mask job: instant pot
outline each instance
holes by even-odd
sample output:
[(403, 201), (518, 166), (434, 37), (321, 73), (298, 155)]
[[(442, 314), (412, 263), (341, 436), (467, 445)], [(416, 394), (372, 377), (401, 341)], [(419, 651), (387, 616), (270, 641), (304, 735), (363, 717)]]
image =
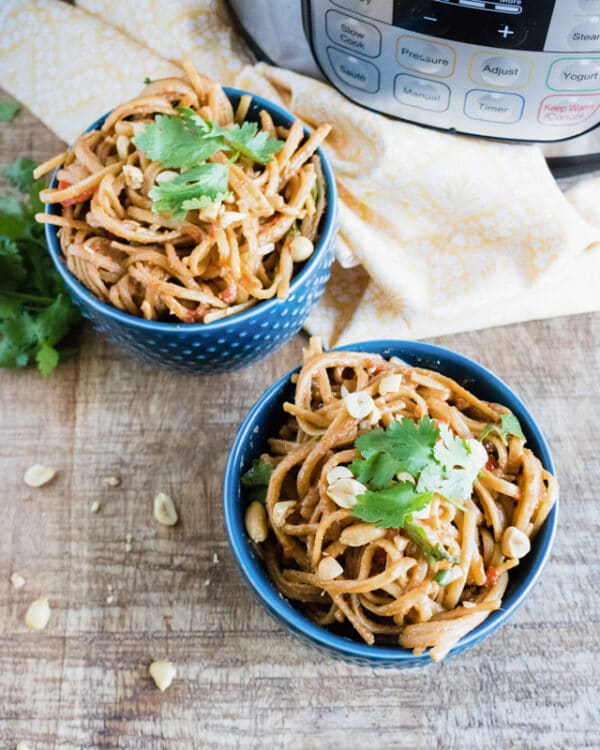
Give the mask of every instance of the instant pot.
[(229, 0), (230, 8), (258, 59), (326, 80), (350, 100), (369, 109), (410, 122), (459, 133), (502, 140), (540, 143), (554, 172), (563, 175), (600, 167), (600, 0)]

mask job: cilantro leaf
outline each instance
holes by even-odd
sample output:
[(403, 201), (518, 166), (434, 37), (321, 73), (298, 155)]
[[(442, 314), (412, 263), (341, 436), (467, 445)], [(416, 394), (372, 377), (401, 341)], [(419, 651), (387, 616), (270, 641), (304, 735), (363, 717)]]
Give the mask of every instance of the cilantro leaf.
[(248, 490), (248, 498), (250, 501), (259, 500), (264, 502), (270, 478), (274, 467), (261, 457), (254, 460), (250, 468), (241, 476), (240, 481), (241, 485)]
[(371, 522), (382, 528), (397, 528), (404, 527), (406, 521), (411, 514), (426, 507), (433, 499), (433, 493), (418, 493), (411, 482), (398, 482), (385, 489), (377, 491), (368, 490), (357, 497), (357, 501), (352, 509), (353, 515), (366, 522)]
[[(211, 202), (218, 202), (228, 195), (228, 165), (217, 163), (206, 163), (188, 170), (169, 181), (155, 186), (149, 191), (149, 195), (153, 200), (153, 210), (158, 213), (169, 213), (177, 220), (184, 219), (189, 210), (198, 206), (196, 200), (205, 197)], [(202, 207), (206, 206), (202, 202)]]
[(398, 461), (387, 453), (381, 452), (374, 452), (365, 459), (354, 459), (349, 468), (357, 479), (364, 484), (368, 484), (375, 489), (383, 489), (391, 484), (395, 474), (399, 472), (398, 465)]
[(405, 471), (415, 475), (431, 462), (433, 457), (433, 449), (439, 434), (436, 422), (426, 415), (417, 423), (410, 419), (404, 418), (400, 421), (391, 423), (388, 429), (379, 428), (359, 437), (355, 444), (365, 458), (377, 451), (383, 452), (388, 454), (398, 461), (396, 472)]
[(28, 192), (35, 181), (33, 177), (33, 170), (37, 164), (28, 157), (20, 157), (8, 164), (1, 172), (9, 181), (12, 186), (24, 193)]
[(501, 415), (501, 425), (491, 424), (487, 425), (479, 436), (479, 440), (482, 441), (491, 433), (496, 432), (505, 445), (508, 443), (507, 436), (510, 435), (517, 437), (525, 442), (526, 439), (519, 422), (516, 416), (511, 413)]
[(255, 122), (244, 122), (241, 126), (237, 124), (233, 125), (231, 129), (221, 129), (220, 132), (223, 137), (231, 148), (237, 152), (260, 164), (265, 164), (271, 161), (273, 157), (283, 146), (284, 142), (269, 136), (268, 132), (264, 131), (257, 132), (259, 125)]
[(49, 375), (57, 367), (59, 360), (59, 353), (54, 347), (46, 341), (42, 341), (38, 349), (36, 355), (36, 361), (41, 374), (45, 377)]
[(199, 164), (225, 146), (224, 142), (219, 133), (212, 134), (211, 126), (192, 111), (183, 108), (183, 112), (177, 116), (167, 115), (157, 115), (153, 123), (146, 126), (141, 133), (133, 138), (135, 145), (152, 159), (160, 162), (166, 167), (172, 168), (193, 167)]
[(20, 104), (16, 102), (6, 101), (0, 101), (0, 122), (7, 122), (11, 121), (21, 108)]
[(15, 290), (26, 277), (26, 270), (16, 242), (8, 237), (0, 237), (0, 290)]

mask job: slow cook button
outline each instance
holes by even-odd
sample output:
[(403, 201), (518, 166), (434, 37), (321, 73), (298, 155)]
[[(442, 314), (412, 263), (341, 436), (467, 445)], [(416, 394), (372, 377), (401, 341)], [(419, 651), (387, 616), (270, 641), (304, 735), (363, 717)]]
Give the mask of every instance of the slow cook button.
[(329, 38), (335, 43), (350, 49), (360, 54), (370, 57), (377, 57), (381, 50), (381, 35), (378, 29), (373, 25), (345, 15), (331, 9), (326, 15), (326, 27)]
[(551, 89), (559, 91), (592, 91), (600, 89), (600, 58), (581, 59), (575, 58), (564, 58), (555, 61), (550, 68), (546, 85)]
[(373, 64), (345, 53), (332, 47), (328, 47), (327, 52), (331, 65), (336, 74), (341, 81), (351, 86), (365, 91), (369, 93), (376, 93), (379, 89), (379, 84), (380, 76), (379, 71)]
[(464, 112), (469, 118), (507, 124), (517, 122), (521, 117), (524, 105), (524, 99), (519, 95), (480, 90), (473, 90), (467, 93), (465, 100)]
[(400, 103), (426, 110), (442, 112), (448, 108), (450, 99), (450, 89), (444, 84), (406, 74), (396, 75), (394, 86), (394, 96)]
[(559, 126), (565, 126), (580, 123), (590, 119), (595, 113), (600, 105), (600, 95), (583, 94), (578, 96), (554, 95), (546, 97), (541, 103), (538, 115), (538, 121), (543, 124)]
[(396, 49), (396, 57), (399, 64), (403, 67), (410, 70), (440, 77), (448, 77), (453, 74), (455, 63), (455, 52), (450, 46), (443, 44), (435, 44), (411, 35), (403, 35), (398, 38)]
[(581, 52), (597, 52), (600, 48), (600, 18), (593, 17), (577, 25), (567, 34), (567, 41), (571, 49)]
[(487, 53), (479, 53), (474, 55), (471, 67), (471, 79), (477, 83), (506, 88), (520, 88), (526, 85), (529, 81), (532, 69), (532, 61), (524, 56), (502, 55), (491, 56)]

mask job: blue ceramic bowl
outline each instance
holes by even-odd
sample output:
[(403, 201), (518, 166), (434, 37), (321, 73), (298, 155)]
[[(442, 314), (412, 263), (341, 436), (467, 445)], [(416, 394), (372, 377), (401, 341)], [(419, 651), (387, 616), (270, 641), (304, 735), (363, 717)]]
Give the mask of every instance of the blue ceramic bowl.
[[(320, 235), (313, 254), (292, 279), (289, 296), (284, 300), (272, 299), (260, 302), (254, 307), (231, 317), (205, 324), (191, 324), (149, 321), (123, 312), (101, 301), (72, 275), (66, 265), (60, 248), (56, 227), (46, 223), (45, 232), (50, 255), (74, 302), (97, 329), (115, 344), (147, 361), (182, 371), (209, 374), (236, 369), (261, 359), (288, 341), (302, 326), (310, 311), (322, 295), (330, 271), (336, 230), (337, 208), (337, 193), (330, 164), (322, 149), (318, 149), (327, 188), (327, 208), (321, 224)], [(290, 126), (295, 118), (282, 108), (253, 94), (247, 120), (258, 121), (260, 110), (267, 110), (276, 125)], [(246, 92), (238, 89), (224, 88), (234, 107)], [(46, 204), (45, 209), (47, 213), (60, 214), (60, 204)], [(91, 125), (88, 130), (99, 128), (106, 116)], [(56, 170), (49, 186), (57, 187)]]
[[(283, 420), (282, 405), (285, 400), (293, 400), (294, 387), (290, 381), (291, 371), (270, 387), (253, 407), (236, 436), (227, 464), (224, 485), (224, 514), (229, 541), (238, 566), (254, 594), (266, 610), (289, 631), (326, 654), (342, 658), (353, 663), (374, 666), (414, 667), (428, 665), (432, 661), (427, 652), (417, 657), (409, 650), (398, 647), (369, 645), (335, 634), (316, 624), (303, 614), (274, 588), (261, 561), (255, 554), (244, 527), (244, 503), (240, 495), (240, 477), (255, 458), (267, 449), (267, 439), (276, 433)], [(453, 378), (483, 399), (503, 404), (513, 411), (522, 425), (530, 447), (550, 472), (555, 472), (547, 444), (539, 428), (523, 402), (498, 378), (482, 366), (463, 356), (441, 347), (417, 342), (387, 340), (365, 342), (341, 348), (377, 353), (385, 357), (396, 356), (410, 364), (438, 371)], [(531, 551), (510, 574), (509, 584), (500, 610), (493, 612), (483, 624), (465, 636), (451, 651), (449, 656), (460, 654), (477, 645), (497, 630), (518, 610), (537, 582), (549, 557), (555, 534), (558, 510), (556, 505), (533, 542)]]

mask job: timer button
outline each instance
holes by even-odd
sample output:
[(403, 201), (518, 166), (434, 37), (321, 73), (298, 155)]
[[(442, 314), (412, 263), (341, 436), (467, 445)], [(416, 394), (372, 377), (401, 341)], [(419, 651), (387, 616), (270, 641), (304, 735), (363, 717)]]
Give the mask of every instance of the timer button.
[(328, 47), (327, 52), (331, 66), (339, 79), (346, 84), (369, 93), (376, 93), (379, 89), (380, 76), (379, 71), (376, 66), (364, 60), (343, 52), (333, 47)]
[(369, 57), (378, 57), (381, 51), (381, 35), (378, 29), (371, 24), (345, 15), (331, 9), (326, 15), (326, 28), (329, 38), (335, 43)]
[(474, 54), (471, 65), (471, 79), (477, 83), (504, 88), (521, 88), (527, 85), (531, 76), (532, 68), (532, 61), (528, 57), (512, 55), (491, 55), (486, 52)]
[(555, 61), (551, 66), (548, 74), (547, 83), (548, 88), (558, 91), (593, 91), (600, 90), (600, 58), (581, 59), (577, 58), (563, 58)]
[(453, 74), (455, 63), (455, 52), (450, 46), (443, 44), (437, 44), (409, 35), (399, 36), (396, 47), (396, 58), (402, 68), (439, 77), (448, 77)]
[(521, 118), (524, 106), (524, 98), (517, 94), (509, 94), (475, 89), (467, 93), (465, 100), (464, 111), (467, 117), (478, 120), (508, 124), (517, 122)]
[(600, 17), (593, 17), (588, 20), (578, 24), (567, 34), (567, 40), (569, 47), (575, 51), (582, 52), (590, 51), (594, 52), (598, 51), (600, 44)]
[(442, 112), (449, 108), (450, 96), (450, 89), (444, 84), (425, 79), (407, 74), (401, 74), (396, 76), (394, 83), (394, 96), (400, 103), (417, 108), (431, 111)]

